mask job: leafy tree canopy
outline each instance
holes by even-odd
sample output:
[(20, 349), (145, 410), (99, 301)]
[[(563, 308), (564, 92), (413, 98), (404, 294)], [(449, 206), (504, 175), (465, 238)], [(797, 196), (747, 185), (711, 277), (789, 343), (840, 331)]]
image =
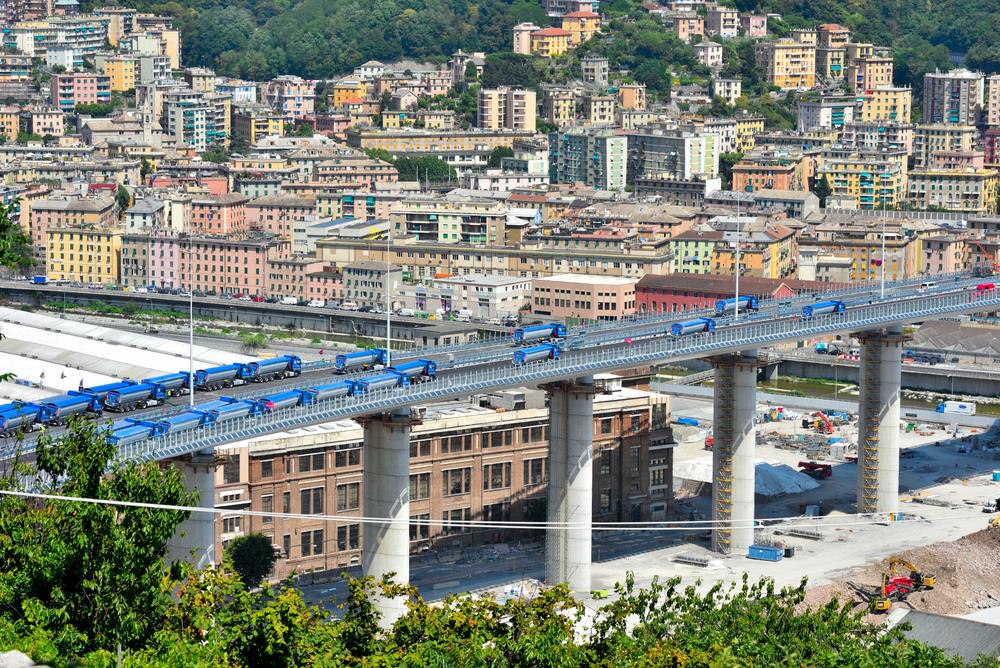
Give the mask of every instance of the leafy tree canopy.
[(501, 145), (493, 149), (488, 159), (487, 168), (492, 169), (500, 168), (502, 164), (502, 159), (506, 157), (514, 157), (514, 150), (507, 146)]
[(226, 556), (231, 560), (233, 567), (247, 588), (257, 588), (271, 571), (277, 558), (270, 538), (261, 533), (250, 533), (233, 539), (227, 547)]

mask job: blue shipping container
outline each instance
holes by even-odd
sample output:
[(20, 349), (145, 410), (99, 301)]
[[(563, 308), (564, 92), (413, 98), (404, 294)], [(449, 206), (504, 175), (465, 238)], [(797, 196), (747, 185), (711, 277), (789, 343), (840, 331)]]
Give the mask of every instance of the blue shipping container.
[(783, 547), (767, 545), (755, 544), (750, 546), (749, 551), (749, 558), (754, 559), (771, 561), (775, 562), (780, 561), (783, 557)]

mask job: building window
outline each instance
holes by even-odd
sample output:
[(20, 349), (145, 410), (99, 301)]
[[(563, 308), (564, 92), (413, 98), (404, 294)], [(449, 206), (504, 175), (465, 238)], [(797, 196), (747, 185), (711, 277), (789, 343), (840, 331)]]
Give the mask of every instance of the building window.
[(350, 466), (356, 466), (360, 465), (360, 456), (361, 452), (360, 448), (354, 448), (347, 450), (338, 450), (335, 454), (335, 464), (336, 468), (340, 468)]
[(240, 531), (241, 521), (241, 517), (239, 516), (223, 518), (223, 533), (234, 533)]
[(489, 441), (488, 447), (494, 448), (512, 445), (513, 437), (513, 430), (486, 433), (482, 436)]
[(506, 463), (488, 464), (483, 466), (483, 490), (493, 490), (507, 488), (511, 487), (511, 462), (504, 462)]
[(324, 454), (322, 453), (314, 453), (299, 456), (299, 468), (300, 472), (319, 471), (324, 471)]
[(410, 541), (419, 540), (424, 540), (429, 539), (429, 533), (430, 527), (427, 523), (415, 524), (414, 522), (430, 522), (430, 513), (410, 515), (411, 523), (409, 529)]
[(283, 550), (285, 559), (289, 559), (291, 557), (290, 553), (291, 545), (291, 538), (292, 538), (290, 534), (285, 534), (283, 537)]
[(641, 452), (641, 448), (638, 446), (630, 446), (630, 473), (635, 474), (639, 474)]
[(521, 443), (537, 443), (545, 440), (544, 426), (536, 426), (534, 427), (524, 427), (521, 431)]
[(651, 487), (664, 486), (669, 484), (669, 481), (667, 477), (669, 469), (665, 468), (650, 470), (650, 483)]
[(425, 499), (429, 498), (430, 473), (422, 473), (418, 474), (411, 474), (409, 477), (409, 497), (411, 501)]
[(410, 441), (410, 458), (430, 456), (431, 452), (431, 440), (422, 440), (420, 441)]
[(531, 459), (523, 461), (524, 477), (524, 487), (542, 484), (548, 482), (548, 457), (542, 458)]
[(337, 529), (337, 550), (341, 551), (358, 549), (359, 545), (359, 524), (351, 524), (349, 525), (340, 525)]
[(600, 498), (600, 508), (599, 512), (602, 514), (611, 513), (611, 488), (604, 488), (600, 490), (599, 500)]
[(609, 449), (605, 449), (600, 452), (600, 475), (610, 475), (612, 466), (612, 451)]
[[(261, 512), (265, 513), (269, 513), (273, 512), (273, 495), (262, 496)], [(262, 524), (273, 524), (273, 517), (269, 514), (262, 516)]]
[(273, 460), (267, 460), (261, 462), (261, 478), (273, 478)]
[(601, 418), (600, 431), (601, 435), (611, 434), (612, 430), (612, 418), (606, 418), (602, 419)]
[(455, 453), (472, 450), (472, 434), (447, 437), (442, 437), (441, 442), (442, 453)]
[(240, 482), (240, 454), (230, 454), (223, 468), (223, 472), (224, 484), (234, 484)]
[(490, 522), (502, 523), (510, 521), (510, 502), (502, 502), (483, 506), (483, 517), (485, 521)]
[(471, 490), (471, 466), (466, 468), (454, 469), (442, 471), (443, 485), (443, 492), (444, 496), (448, 496), (469, 493)]
[(471, 522), (471, 508), (466, 508), (462, 509), (443, 510), (443, 535), (448, 535), (462, 533), (467, 533), (471, 531), (470, 527), (452, 524), (452, 523), (467, 522)]
[(360, 483), (350, 483), (337, 486), (337, 511), (352, 510), (357, 510), (359, 507), (359, 497)]
[(315, 530), (311, 531), (303, 531), (301, 534), (301, 540), (302, 556), (319, 555), (323, 554), (323, 530)]
[(282, 512), (285, 514), (291, 514), (290, 497), (290, 492), (284, 491), (282, 497)]
[(301, 502), (301, 508), (300, 513), (305, 515), (312, 514), (323, 514), (323, 487), (315, 488), (300, 490)]

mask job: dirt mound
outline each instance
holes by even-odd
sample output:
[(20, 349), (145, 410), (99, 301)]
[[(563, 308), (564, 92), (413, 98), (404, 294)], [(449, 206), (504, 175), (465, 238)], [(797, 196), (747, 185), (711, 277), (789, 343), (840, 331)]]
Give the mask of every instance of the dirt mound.
[[(934, 589), (913, 594), (903, 603), (894, 603), (892, 609), (903, 607), (932, 613), (956, 615), (967, 614), (977, 609), (1000, 605), (1000, 531), (986, 529), (951, 542), (940, 542), (906, 551), (895, 556), (913, 564), (924, 573), (934, 575), (937, 581)], [(851, 581), (871, 589), (880, 587), (883, 571), (888, 572), (890, 563), (887, 558), (836, 581), (832, 584), (820, 586), (808, 590), (801, 608), (821, 606), (835, 596), (841, 601), (859, 600), (845, 582)], [(887, 617), (883, 614), (867, 614), (865, 621), (879, 623)], [(897, 568), (897, 575), (906, 575), (908, 570)], [(859, 602), (855, 609), (862, 609), (863, 605)]]

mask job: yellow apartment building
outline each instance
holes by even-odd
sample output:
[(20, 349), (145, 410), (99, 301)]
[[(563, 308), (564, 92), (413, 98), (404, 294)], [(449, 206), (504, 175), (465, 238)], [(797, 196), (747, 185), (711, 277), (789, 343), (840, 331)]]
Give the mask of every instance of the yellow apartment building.
[(6, 107), (0, 107), (0, 134), (6, 137), (10, 141), (14, 141), (19, 131), (20, 107)]
[(123, 229), (105, 229), (83, 225), (50, 228), (46, 232), (47, 277), (58, 280), (64, 279), (92, 283), (118, 283)]
[(996, 170), (981, 168), (948, 169), (931, 167), (913, 169), (909, 173), (909, 199), (914, 205), (924, 209), (931, 207), (939, 207), (955, 211), (969, 212), (984, 215), (994, 215), (997, 210), (996, 202), (998, 193), (998, 174)]
[(790, 39), (786, 38), (770, 42), (756, 44), (755, 52), (756, 65), (765, 69), (768, 83), (784, 90), (793, 90), (797, 88), (811, 88), (815, 82), (815, 69), (816, 47), (810, 44), (802, 44)]
[(115, 91), (127, 91), (135, 88), (138, 64), (135, 58), (127, 56), (104, 56), (98, 59), (97, 65), (104, 75), (110, 76), (111, 89)]
[(270, 107), (260, 104), (252, 105), (233, 105), (231, 109), (231, 119), (230, 123), (233, 134), (243, 137), (248, 143), (253, 144), (264, 137), (272, 135), (284, 136), (284, 118), (273, 111)]
[(340, 108), (346, 104), (349, 98), (365, 98), (370, 87), (369, 83), (362, 80), (344, 80), (336, 84), (333, 88), (333, 92), (328, 94), (328, 98), (330, 106), (336, 108)]
[(569, 31), (558, 28), (549, 28), (537, 31), (531, 34), (531, 51), (541, 56), (547, 58), (551, 58), (565, 53), (569, 50), (571, 34)]
[(744, 153), (751, 149), (755, 148), (755, 138), (757, 134), (764, 132), (764, 116), (746, 115), (744, 116), (736, 116), (736, 151)]
[(860, 118), (856, 109), (855, 115), (855, 121), (864, 121), (879, 120), (906, 123), (910, 122), (912, 91), (909, 87), (897, 87), (885, 86), (858, 93), (858, 98), (861, 103), (860, 108)]
[(591, 11), (577, 11), (562, 16), (562, 29), (570, 33), (569, 42), (571, 46), (576, 46), (590, 39), (596, 34), (600, 32), (601, 23), (599, 14)]
[(382, 131), (371, 128), (351, 128), (345, 133), (347, 145), (356, 149), (381, 148), (393, 153), (412, 151), (492, 150), (498, 146), (511, 146), (514, 141), (531, 139), (535, 135), (534, 131), (521, 131), (503, 130), (470, 132), (466, 131), (421, 130)]

